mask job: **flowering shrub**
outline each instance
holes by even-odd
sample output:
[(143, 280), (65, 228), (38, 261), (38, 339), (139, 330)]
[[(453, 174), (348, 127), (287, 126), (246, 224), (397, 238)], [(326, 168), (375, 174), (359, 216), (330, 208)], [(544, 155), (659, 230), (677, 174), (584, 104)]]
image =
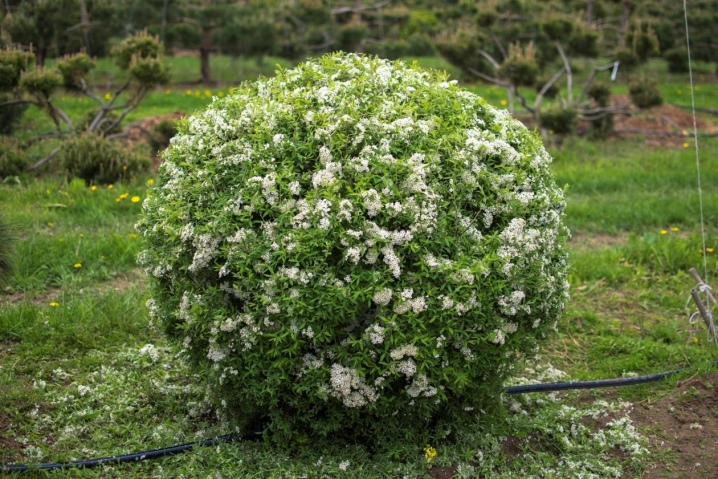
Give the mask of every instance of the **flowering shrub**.
[(437, 73), (357, 55), (330, 55), (254, 83), (244, 84), (226, 99), (216, 99), (206, 110), (184, 121), (170, 144), (137, 228), (149, 245), (138, 259), (151, 278), (150, 314), (182, 347), (207, 380), (210, 400), (239, 422), (263, 418), (274, 438), (343, 432), (354, 437), (394, 437), (400, 427), (404, 438), (494, 404), (517, 358), (534, 353), (556, 324), (567, 299), (565, 229), (561, 222), (564, 201), (549, 172), (550, 158), (534, 132)]

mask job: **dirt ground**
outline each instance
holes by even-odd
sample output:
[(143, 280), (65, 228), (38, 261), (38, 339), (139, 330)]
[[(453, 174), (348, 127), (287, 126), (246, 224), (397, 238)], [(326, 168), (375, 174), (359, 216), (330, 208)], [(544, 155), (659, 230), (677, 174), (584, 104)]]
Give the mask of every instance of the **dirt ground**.
[(649, 465), (642, 477), (654, 479), (695, 478), (718, 478), (718, 373), (714, 373), (701, 377), (680, 382), (673, 393), (650, 404), (636, 404), (631, 416), (636, 425), (651, 441), (651, 450), (665, 457), (665, 461)]
[[(683, 148), (685, 142), (692, 148), (694, 126), (692, 112), (669, 104), (662, 105), (641, 111), (633, 106), (628, 109), (628, 114), (617, 114), (614, 118), (614, 137), (630, 137), (643, 136), (646, 144), (653, 147), (670, 147)], [(696, 126), (699, 134), (714, 135), (718, 133), (718, 128), (711, 117), (698, 113), (696, 120)], [(614, 104), (622, 104), (630, 102), (627, 96), (616, 95), (613, 100)]]

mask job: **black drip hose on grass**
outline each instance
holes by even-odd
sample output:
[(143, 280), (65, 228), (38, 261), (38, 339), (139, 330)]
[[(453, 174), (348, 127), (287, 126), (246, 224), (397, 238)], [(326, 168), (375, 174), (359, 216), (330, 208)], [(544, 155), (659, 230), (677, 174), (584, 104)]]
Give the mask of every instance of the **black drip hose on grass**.
[[(143, 461), (186, 452), (197, 446), (211, 446), (221, 443), (242, 439), (241, 434), (228, 434), (204, 440), (157, 449), (116, 456), (111, 456), (95, 459), (57, 463), (45, 463), (33, 465), (25, 465), (21, 464), (0, 466), (0, 472), (5, 473), (77, 468), (91, 468), (106, 464), (117, 464)], [(631, 377), (589, 381), (575, 381), (531, 384), (507, 387), (504, 391), (508, 394), (512, 395), (536, 392), (545, 392), (625, 386), (658, 381), (672, 375), (685, 371), (691, 368), (682, 368), (674, 370), (648, 375)], [(712, 365), (718, 365), (718, 360), (713, 360)]]
[(236, 434), (228, 434), (204, 440), (157, 449), (115, 456), (111, 456), (86, 460), (73, 461), (61, 463), (47, 463), (32, 465), (5, 465), (1, 466), (0, 471), (4, 473), (62, 469), (79, 468), (91, 468), (107, 464), (117, 464), (142, 461), (152, 459), (178, 454), (186, 452), (196, 446), (212, 446), (220, 443), (229, 442), (241, 437)]

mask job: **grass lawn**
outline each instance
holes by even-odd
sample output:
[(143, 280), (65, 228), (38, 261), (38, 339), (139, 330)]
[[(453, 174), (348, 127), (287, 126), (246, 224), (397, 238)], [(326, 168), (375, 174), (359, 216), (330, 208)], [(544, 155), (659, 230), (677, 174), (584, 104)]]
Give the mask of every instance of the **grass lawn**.
[[(693, 283), (686, 271), (693, 266), (705, 274), (693, 148), (646, 148), (641, 138), (594, 142), (573, 138), (552, 154), (557, 182), (568, 185), (566, 221), (574, 236), (570, 242), (572, 299), (555, 337), (544, 348), (538, 361), (527, 364), (511, 384), (560, 380), (585, 380), (647, 374), (691, 365), (692, 369), (661, 382), (625, 388), (506, 397), (506, 420), (490, 423), (480, 414), (467, 413), (466, 426), (437, 444), (403, 444), (379, 454), (368, 444), (311, 443), (291, 451), (277, 449), (259, 440), (242, 440), (159, 460), (87, 470), (62, 471), (52, 477), (254, 477), (258, 478), (381, 477), (581, 477), (671, 477), (716, 477), (718, 467), (712, 454), (718, 418), (698, 415), (691, 401), (709, 402), (717, 397), (712, 360), (718, 356), (701, 323), (689, 323), (686, 300)], [(133, 229), (150, 176), (127, 183), (91, 188), (79, 181), (27, 179), (0, 184), (0, 211), (15, 233), (15, 271), (0, 291), (0, 464), (65, 461), (147, 450), (231, 432), (204, 406), (202, 385), (148, 322), (146, 281), (134, 262), (141, 243)], [(718, 189), (718, 140), (700, 139), (708, 281), (718, 274)], [(199, 108), (223, 90), (184, 88), (154, 92), (134, 118)], [(683, 417), (679, 438), (695, 445), (695, 450), (682, 447), (666, 421)], [(483, 86), (482, 91), (493, 103), (501, 104), (501, 90)], [(43, 129), (43, 118), (29, 111), (27, 120), (35, 129)], [(704, 100), (715, 98), (717, 90), (701, 84)], [(69, 96), (60, 100), (77, 114), (82, 111)], [(28, 477), (46, 477), (51, 473), (31, 472)], [(664, 417), (663, 422), (651, 423), (646, 417)], [(678, 83), (662, 86), (677, 91)]]

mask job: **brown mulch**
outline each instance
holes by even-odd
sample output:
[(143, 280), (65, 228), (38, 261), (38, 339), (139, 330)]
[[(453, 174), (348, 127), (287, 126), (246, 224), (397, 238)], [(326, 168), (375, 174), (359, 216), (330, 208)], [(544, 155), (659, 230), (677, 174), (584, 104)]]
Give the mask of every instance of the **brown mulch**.
[[(628, 114), (616, 114), (614, 120), (615, 137), (634, 137), (639, 135), (643, 136), (647, 145), (655, 147), (672, 147), (683, 148), (686, 142), (690, 146), (694, 145), (692, 136), (694, 129), (692, 112), (683, 109), (669, 104), (664, 104), (644, 110), (631, 106)], [(699, 134), (718, 134), (718, 126), (709, 120), (701, 116), (696, 117), (696, 126)], [(613, 97), (613, 104), (624, 104), (630, 101), (627, 95), (617, 95)]]
[[(172, 113), (150, 117), (148, 117), (133, 123), (126, 137), (120, 139), (126, 147), (131, 149), (135, 149), (148, 142), (148, 137), (147, 132), (152, 133), (157, 124), (165, 120), (177, 120), (186, 116), (186, 112), (176, 111)], [(159, 156), (155, 154), (153, 157), (153, 165), (156, 170), (160, 162)]]

